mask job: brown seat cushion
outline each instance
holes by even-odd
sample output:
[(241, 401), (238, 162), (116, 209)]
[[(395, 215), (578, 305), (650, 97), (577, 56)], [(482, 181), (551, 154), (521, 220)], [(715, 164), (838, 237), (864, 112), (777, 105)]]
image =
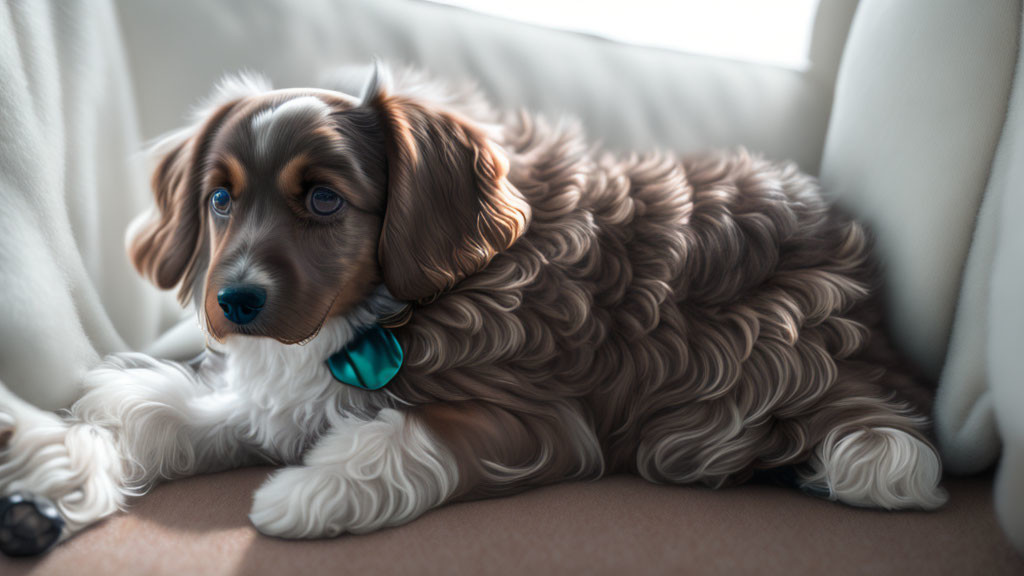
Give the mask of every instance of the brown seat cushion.
[(893, 513), (856, 509), (808, 497), (795, 491), (766, 486), (747, 486), (719, 491), (695, 487), (654, 486), (637, 478), (618, 476), (587, 484), (567, 484), (539, 489), (510, 498), (453, 505), (431, 513), (406, 526), (363, 536), (345, 536), (332, 540), (292, 542), (260, 536), (246, 520), (253, 490), (265, 479), (269, 469), (248, 469), (175, 482), (159, 487), (124, 514), (98, 525), (38, 560), (0, 559), (0, 574), (73, 574), (78, 576), (123, 574), (178, 575), (221, 574), (295, 576), (302, 574), (530, 574), (707, 574), (711, 573), (808, 574), (1024, 574), (1024, 561), (1015, 554), (996, 524), (991, 503), (991, 478), (951, 479), (945, 483), (951, 493), (950, 504), (936, 513)]

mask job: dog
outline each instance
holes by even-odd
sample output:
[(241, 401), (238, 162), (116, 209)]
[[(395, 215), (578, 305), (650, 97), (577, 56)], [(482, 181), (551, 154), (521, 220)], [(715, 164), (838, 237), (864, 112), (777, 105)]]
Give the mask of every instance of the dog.
[[(129, 231), (128, 254), (141, 274), (193, 305), (209, 341), (206, 355), (188, 364), (131, 353), (113, 355), (84, 377), (84, 395), (63, 417), (35, 412), (8, 393), (0, 398), (0, 420), (5, 426), (0, 493), (28, 488), (55, 501), (68, 537), (117, 511), (159, 481), (260, 463), (283, 465), (255, 494), (249, 518), (262, 534), (290, 538), (320, 538), (401, 525), (446, 502), (503, 495), (550, 483), (628, 471), (653, 482), (721, 487), (745, 482), (763, 471), (790, 469), (802, 489), (857, 507), (935, 509), (947, 500), (928, 421), (933, 393), (884, 338), (880, 278), (867, 230), (824, 199), (816, 182), (791, 164), (773, 163), (741, 150), (681, 158), (663, 153), (620, 157), (596, 150), (573, 123), (493, 110), (475, 93), (445, 93), (416, 75), (378, 65), (359, 97), (328, 88), (275, 90), (259, 77), (243, 76), (224, 80), (190, 126), (161, 142), (153, 182), (155, 208)], [(402, 362), (387, 382), (346, 382), (336, 375), (331, 360), (372, 329)]]

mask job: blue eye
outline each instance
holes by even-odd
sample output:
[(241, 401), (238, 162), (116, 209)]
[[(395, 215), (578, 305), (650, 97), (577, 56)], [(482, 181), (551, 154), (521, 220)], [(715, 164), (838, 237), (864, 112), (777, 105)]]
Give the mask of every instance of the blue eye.
[(229, 192), (224, 188), (216, 188), (211, 196), (211, 208), (217, 215), (226, 216), (230, 214), (231, 204), (231, 197)]
[(307, 204), (308, 209), (315, 214), (322, 216), (327, 216), (336, 213), (341, 209), (345, 201), (338, 193), (329, 188), (321, 186), (317, 186), (312, 189), (308, 195)]

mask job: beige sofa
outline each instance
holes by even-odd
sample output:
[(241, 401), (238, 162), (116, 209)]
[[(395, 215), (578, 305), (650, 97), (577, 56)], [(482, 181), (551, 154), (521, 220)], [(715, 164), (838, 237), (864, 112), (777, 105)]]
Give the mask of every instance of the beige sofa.
[(579, 117), (590, 134), (615, 150), (675, 149), (682, 152), (741, 144), (819, 175), (828, 193), (872, 225), (887, 269), (891, 335), (940, 386), (935, 421), (948, 472), (976, 477), (947, 479), (952, 501), (940, 512), (894, 514), (852, 509), (762, 484), (723, 491), (654, 486), (626, 477), (546, 488), (509, 499), (453, 505), (400, 529), (330, 541), (291, 543), (259, 537), (245, 519), (250, 497), (267, 470), (239, 471), (163, 485), (123, 514), (96, 527), (37, 561), (0, 560), (0, 573), (70, 574), (491, 573), (1024, 573), (1024, 522), (1024, 389), (1016, 360), (1024, 347), (1024, 232), (1013, 216), (1024, 212), (1024, 61), (1020, 61), (1021, 1), (823, 0), (815, 24), (807, 72), (638, 47), (520, 24), (413, 0), (288, 2), (124, 0), (118, 3), (11, 3), (0, 14), (0, 224), (0, 265), (5, 306), (0, 307), (0, 381), (39, 407), (54, 409), (74, 401), (79, 374), (105, 353), (132, 348), (182, 358), (202, 347), (193, 322), (133, 274), (122, 252), (122, 234), (130, 218), (150, 203), (139, 143), (180, 125), (187, 110), (225, 73), (245, 68), (264, 71), (279, 86), (310, 85), (330, 67), (377, 57), (423, 66), (441, 77), (476, 80), (496, 103)]
[(778, 488), (757, 485), (717, 491), (694, 487), (655, 486), (633, 477), (616, 476), (594, 483), (557, 485), (502, 499), (459, 504), (437, 510), (408, 525), (367, 535), (302, 543), (261, 537), (247, 521), (252, 493), (266, 477), (267, 469), (250, 469), (169, 483), (137, 503), (130, 513), (110, 519), (37, 560), (0, 560), (0, 575), (67, 576), (234, 574), (240, 576), (448, 574), (607, 575), (765, 574), (968, 575), (990, 576), (1022, 574), (1024, 562), (1007, 543), (993, 517), (990, 476), (950, 480), (951, 503), (938, 513), (890, 513), (853, 509)]

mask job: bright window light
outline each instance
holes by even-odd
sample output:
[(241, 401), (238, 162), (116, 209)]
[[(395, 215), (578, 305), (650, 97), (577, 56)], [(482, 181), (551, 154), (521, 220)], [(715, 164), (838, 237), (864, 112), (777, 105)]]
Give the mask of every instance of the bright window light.
[(540, 26), (586, 33), (622, 42), (766, 64), (801, 70), (806, 69), (813, 22), (819, 0), (629, 0), (625, 2), (536, 0), (433, 0), (438, 2)]

